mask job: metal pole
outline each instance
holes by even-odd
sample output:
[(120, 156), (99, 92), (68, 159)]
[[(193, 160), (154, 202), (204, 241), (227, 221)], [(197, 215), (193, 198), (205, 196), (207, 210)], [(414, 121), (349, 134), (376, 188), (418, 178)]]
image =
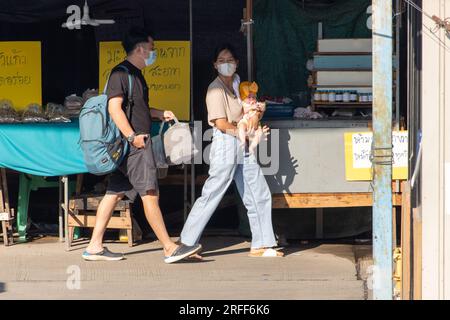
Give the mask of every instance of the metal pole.
[(393, 258), (392, 235), (393, 230), (392, 223), (392, 106), (392, 55), (393, 51), (392, 36), (392, 1), (380, 0), (372, 0), (373, 16), (373, 89), (374, 93), (373, 118), (373, 160), (374, 174), (373, 181), (374, 185), (373, 198), (373, 255), (374, 259), (373, 292), (375, 300), (393, 300)]
[[(193, 104), (194, 106), (193, 91), (193, 34), (193, 7), (192, 0), (189, 1), (190, 19), (190, 86), (191, 90), (190, 99), (190, 119), (191, 127), (192, 129), (195, 123), (194, 114), (194, 109)], [(195, 164), (194, 159), (192, 159), (191, 166), (191, 201), (190, 207), (191, 209), (195, 201)], [(185, 213), (184, 219), (186, 222), (187, 216), (187, 209)], [(187, 197), (187, 188), (185, 188), (186, 195)], [(187, 176), (187, 168), (186, 171), (186, 178)], [(187, 180), (186, 183), (187, 186)]]
[(248, 77), (248, 81), (253, 81), (253, 74), (254, 76), (253, 69), (253, 22), (252, 17), (253, 19), (253, 1), (251, 0), (247, 0), (246, 11), (246, 24), (247, 46), (247, 59)]
[[(402, 15), (398, 13), (401, 12), (401, 5), (400, 0), (396, 0), (396, 13), (397, 11), (396, 20), (396, 44), (395, 48), (396, 54), (396, 90), (395, 107), (396, 119), (395, 124), (396, 122), (395, 130), (400, 130), (400, 29), (402, 21)], [(399, 184), (397, 180), (397, 189)]]

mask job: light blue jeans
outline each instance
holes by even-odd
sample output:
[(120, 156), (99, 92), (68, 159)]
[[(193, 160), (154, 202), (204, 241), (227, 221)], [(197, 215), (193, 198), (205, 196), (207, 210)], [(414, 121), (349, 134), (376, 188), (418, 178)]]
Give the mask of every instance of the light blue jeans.
[(252, 236), (251, 248), (273, 247), (277, 245), (272, 227), (272, 202), (270, 190), (260, 167), (254, 155), (244, 154), (243, 150), (239, 145), (239, 140), (231, 135), (223, 133), (214, 127), (213, 138), (209, 157), (210, 163), (209, 176), (202, 189), (202, 194), (193, 205), (182, 231), (180, 239), (183, 244), (190, 245), (197, 244), (204, 229), (223, 197), (234, 178), (234, 180), (240, 195), (247, 210)]

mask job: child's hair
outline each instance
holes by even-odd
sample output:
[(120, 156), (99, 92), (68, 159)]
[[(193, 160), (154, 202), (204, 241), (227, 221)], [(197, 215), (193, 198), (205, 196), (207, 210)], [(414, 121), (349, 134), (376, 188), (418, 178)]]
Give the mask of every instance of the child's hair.
[(256, 93), (258, 92), (258, 86), (256, 82), (255, 82), (244, 81), (240, 83), (239, 90), (241, 100), (245, 100), (252, 92), (256, 97)]

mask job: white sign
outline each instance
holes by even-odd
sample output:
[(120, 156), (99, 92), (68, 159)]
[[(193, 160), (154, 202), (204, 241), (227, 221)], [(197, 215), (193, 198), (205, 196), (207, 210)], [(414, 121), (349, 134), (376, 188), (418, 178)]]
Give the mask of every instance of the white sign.
[(9, 215), (9, 213), (7, 212), (0, 212), (0, 221), (8, 221), (10, 220)]
[[(372, 133), (358, 133), (353, 135), (352, 139), (353, 161), (353, 168), (371, 168), (372, 164), (370, 159), (371, 153), (373, 136)], [(393, 167), (408, 167), (408, 131), (401, 131), (399, 132), (393, 132), (392, 138), (393, 148)]]

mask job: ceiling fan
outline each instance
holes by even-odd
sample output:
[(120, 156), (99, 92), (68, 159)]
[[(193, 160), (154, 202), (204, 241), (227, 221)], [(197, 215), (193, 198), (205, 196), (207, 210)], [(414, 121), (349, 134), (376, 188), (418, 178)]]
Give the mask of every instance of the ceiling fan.
[(83, 25), (98, 26), (101, 24), (113, 24), (116, 22), (113, 20), (107, 20), (91, 19), (89, 15), (89, 7), (86, 0), (83, 9), (83, 15), (81, 19), (77, 19), (72, 22), (73, 21), (68, 21), (62, 24), (62, 27), (66, 28), (79, 28)]

